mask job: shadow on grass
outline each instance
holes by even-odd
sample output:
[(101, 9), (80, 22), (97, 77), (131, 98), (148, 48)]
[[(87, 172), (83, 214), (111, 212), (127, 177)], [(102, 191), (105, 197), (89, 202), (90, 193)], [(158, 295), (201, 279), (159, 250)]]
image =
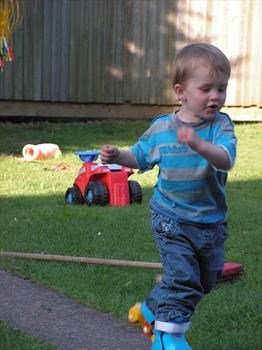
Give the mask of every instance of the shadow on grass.
[(26, 144), (54, 143), (58, 144), (62, 152), (73, 152), (77, 150), (87, 150), (100, 149), (103, 144), (108, 143), (123, 146), (127, 144), (132, 145), (142, 133), (146, 130), (149, 125), (149, 121), (125, 121), (107, 120), (105, 121), (99, 121), (71, 123), (51, 123), (47, 122), (31, 123), (21, 123), (18, 128), (16, 124), (8, 123), (0, 123), (0, 154), (7, 155), (21, 155), (22, 149)]
[[(52, 253), (63, 254), (81, 253), (86, 239), (92, 247), (99, 241), (106, 245), (95, 249), (89, 249), (91, 253), (104, 253), (108, 256), (117, 256), (116, 250), (124, 244), (131, 245), (135, 242), (139, 246), (134, 254), (138, 254), (142, 242), (142, 253), (147, 243), (148, 235), (151, 231), (150, 224), (150, 211), (148, 207), (148, 202), (152, 194), (152, 188), (143, 187), (143, 201), (141, 205), (133, 205), (125, 207), (96, 206), (90, 207), (86, 205), (74, 206), (65, 205), (64, 195), (36, 196), (15, 196), (8, 198), (2, 196), (1, 201), (0, 225), (1, 229), (1, 249), (9, 250), (14, 248), (20, 250), (26, 249), (29, 242), (30, 247), (40, 251), (48, 248)], [(229, 182), (227, 186), (227, 193), (229, 209), (228, 219), (229, 223), (229, 248), (234, 251), (233, 244), (237, 243), (242, 250), (253, 252), (261, 240), (261, 211), (262, 179), (244, 182)], [(110, 232), (108, 242), (102, 232)], [(116, 244), (113, 234), (121, 243)], [(62, 244), (61, 237), (68, 245)], [(57, 251), (57, 247), (61, 247), (62, 251)], [(147, 235), (140, 235), (146, 230)], [(110, 253), (106, 254), (107, 247)], [(76, 237), (80, 238), (79, 244)], [(254, 244), (255, 237), (258, 241)], [(124, 231), (129, 234), (123, 235)]]
[[(1, 198), (0, 229), (1, 250), (10, 251), (93, 257), (112, 259), (147, 261), (160, 262), (151, 234), (150, 221), (150, 212), (148, 208), (148, 201), (153, 190), (149, 188), (144, 188), (144, 200), (142, 204), (122, 208), (110, 207), (94, 207), (80, 206), (74, 207), (65, 205), (63, 196), (58, 195), (42, 196), (20, 196), (9, 198)], [(125, 319), (128, 307), (138, 300), (142, 300), (148, 291), (154, 284), (154, 277), (160, 270), (152, 270), (63, 263), (0, 258), (0, 264), (15, 272), (27, 278), (38, 281), (49, 287), (56, 289), (77, 300)], [(226, 243), (226, 260), (243, 263), (246, 271), (237, 283), (221, 284), (210, 300), (211, 306), (202, 306), (201, 312), (210, 316), (210, 308), (217, 307), (211, 303), (213, 298), (222, 294), (225, 305), (223, 312), (229, 309), (230, 316), (235, 307), (231, 307), (232, 299), (237, 298), (236, 304), (244, 308), (244, 314), (251, 314), (252, 321), (256, 317), (260, 280), (258, 269), (261, 262), (261, 192), (262, 180), (242, 182), (229, 182), (227, 189), (229, 206), (229, 237)], [(246, 294), (250, 291), (251, 295)]]

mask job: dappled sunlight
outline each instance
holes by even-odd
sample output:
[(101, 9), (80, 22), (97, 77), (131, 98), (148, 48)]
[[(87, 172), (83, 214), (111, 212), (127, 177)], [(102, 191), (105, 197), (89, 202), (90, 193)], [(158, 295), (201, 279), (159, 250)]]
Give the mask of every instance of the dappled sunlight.
[[(239, 6), (233, 1), (180, 1), (166, 2), (145, 1), (137, 2), (127, 7), (131, 14), (143, 14), (135, 27), (133, 25), (123, 39), (124, 54), (120, 63), (107, 66), (107, 71), (113, 79), (129, 83), (126, 90), (127, 96), (122, 96), (125, 102), (172, 106), (178, 104), (172, 88), (173, 63), (177, 50), (188, 43), (197, 42), (208, 42), (219, 47), (227, 56), (230, 60), (232, 65), (232, 72), (228, 89), (227, 106), (238, 105), (249, 105), (252, 100), (259, 105), (259, 97), (254, 101), (253, 80), (261, 68), (250, 64), (257, 56), (260, 45), (251, 45), (248, 54), (243, 46), (239, 46), (239, 42), (245, 41), (251, 32), (255, 34), (256, 21), (252, 21), (253, 6), (238, 2)], [(243, 28), (243, 10), (247, 11), (246, 24)], [(250, 26), (250, 33), (247, 31)], [(242, 101), (240, 104), (235, 101)]]
[(204, 12), (203, 9), (206, 5), (202, 2), (196, 1), (190, 3), (190, 7), (186, 1), (178, 1), (176, 10), (171, 12), (167, 13), (166, 17), (166, 21), (177, 34), (177, 38), (174, 43), (174, 48), (179, 49), (187, 43), (192, 42), (196, 42), (201, 41), (210, 42), (212, 39), (209, 33), (206, 32), (206, 27), (213, 18), (209, 15)]
[(120, 67), (113, 66), (109, 66), (108, 68), (107, 66), (107, 71), (115, 78), (118, 80), (123, 80), (124, 74), (124, 72), (122, 68)]
[(124, 44), (124, 45), (128, 52), (130, 52), (130, 53), (135, 55), (139, 57), (143, 57), (145, 55), (145, 51), (144, 48), (140, 47), (133, 42), (131, 41), (126, 41)]
[[(38, 118), (42, 117), (73, 118), (84, 117), (88, 118), (101, 117), (102, 112), (96, 112), (96, 103), (100, 108), (109, 104), (122, 105), (146, 105), (150, 107), (159, 106), (174, 106), (176, 102), (172, 89), (172, 66), (177, 50), (186, 44), (198, 41), (211, 43), (220, 48), (232, 62), (232, 78), (228, 90), (227, 106), (261, 106), (261, 41), (259, 37), (261, 30), (261, 1), (215, 0), (186, 0), (162, 1), (156, 0), (118, 1), (57, 1), (57, 11), (52, 14), (52, 6), (43, 6), (44, 2), (24, 1), (26, 15), (20, 29), (14, 32), (14, 49), (19, 53), (17, 59), (3, 71), (0, 94), (3, 103), (2, 118)], [(26, 34), (29, 27), (35, 34), (30, 41), (21, 40), (21, 35)], [(29, 60), (27, 75), (23, 71), (23, 63)], [(32, 51), (43, 60), (34, 59), (32, 64)], [(71, 104), (85, 104), (84, 108), (75, 108)], [(51, 35), (43, 35), (45, 28), (50, 28)], [(50, 59), (50, 47), (54, 49), (54, 59)], [(35, 23), (43, 23), (38, 29), (34, 31)], [(50, 18), (54, 20), (55, 26), (50, 26)], [(105, 108), (108, 118), (113, 115)], [(131, 115), (129, 109), (123, 116)], [(30, 17), (35, 19), (31, 24)], [(85, 114), (86, 107), (89, 114)], [(12, 100), (16, 101), (13, 107)], [(74, 54), (77, 47), (77, 55)]]

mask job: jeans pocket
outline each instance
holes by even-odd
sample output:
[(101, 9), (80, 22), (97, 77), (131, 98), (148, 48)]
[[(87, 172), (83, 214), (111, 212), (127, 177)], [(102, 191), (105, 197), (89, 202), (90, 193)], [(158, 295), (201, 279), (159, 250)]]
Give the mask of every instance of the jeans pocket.
[(170, 224), (170, 219), (162, 215), (154, 214), (153, 213), (152, 220), (152, 225), (154, 232), (161, 235), (166, 235), (164, 234), (168, 231)]
[(177, 228), (176, 230), (177, 224), (177, 223), (171, 219), (163, 215), (154, 213), (152, 216), (152, 227), (155, 234), (158, 235), (168, 238), (173, 238), (171, 237), (176, 235)]

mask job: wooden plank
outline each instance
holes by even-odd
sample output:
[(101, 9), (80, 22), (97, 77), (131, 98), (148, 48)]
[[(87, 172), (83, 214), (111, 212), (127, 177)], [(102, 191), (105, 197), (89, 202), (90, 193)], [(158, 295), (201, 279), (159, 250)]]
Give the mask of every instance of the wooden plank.
[(92, 40), (92, 54), (93, 54), (92, 58), (91, 63), (94, 69), (92, 76), (93, 98), (93, 102), (100, 103), (103, 101), (102, 97), (101, 80), (101, 76), (103, 73), (103, 68), (101, 64), (101, 60), (102, 42), (108, 48), (108, 43), (102, 41), (104, 25), (103, 10), (104, 6), (104, 2), (102, 1), (95, 2), (92, 0), (94, 12), (92, 23), (93, 23), (92, 28), (93, 33)]
[(3, 83), (2, 88), (3, 98), (7, 100), (8, 96), (12, 96), (13, 99), (13, 91), (14, 87), (13, 76), (13, 70), (12, 63), (10, 62), (6, 62), (5, 64), (4, 71), (0, 73), (2, 75)]
[[(0, 101), (0, 121), (5, 119), (5, 118), (21, 120), (21, 118), (24, 120), (31, 118), (35, 120), (39, 118), (52, 118), (62, 121), (66, 119), (71, 120), (88, 120), (111, 119), (147, 119), (151, 120), (158, 115), (172, 112), (174, 109), (178, 109), (178, 106), (143, 105), (126, 103), (122, 104), (91, 104), (48, 102), (34, 102)], [(251, 107), (249, 108), (241, 108), (232, 107), (228, 108), (224, 108), (223, 111), (229, 114), (232, 120), (237, 121), (245, 121), (262, 122), (262, 108)]]
[(25, 6), (24, 17), (23, 25), (24, 23), (24, 34), (23, 38), (24, 56), (23, 64), (24, 64), (23, 68), (24, 78), (23, 77), (24, 85), (23, 96), (21, 97), (25, 100), (33, 100), (33, 68), (32, 70), (33, 64), (33, 21), (34, 9), (38, 2), (33, 0), (29, 0), (24, 2)]
[(132, 0), (127, 0), (124, 2), (123, 11), (123, 18), (124, 22), (123, 29), (123, 49), (122, 53), (123, 57), (123, 96), (122, 98), (123, 102), (130, 102), (132, 98), (132, 91), (130, 87), (132, 83), (132, 73), (131, 69), (132, 59), (129, 51), (127, 46), (130, 41), (131, 43), (132, 37), (132, 27), (133, 9), (133, 5)]
[(70, 36), (70, 25), (69, 27), (70, 19), (70, 0), (61, 0), (61, 35), (60, 58), (60, 67), (61, 71), (60, 80), (59, 101), (65, 102), (68, 101), (69, 95), (69, 62), (70, 44), (69, 40)]
[(78, 32), (79, 11), (81, 0), (70, 1), (70, 48), (69, 71), (69, 102), (72, 101), (77, 102), (79, 94), (78, 87), (78, 68), (79, 70), (78, 61), (78, 57), (80, 48), (79, 31)]
[(87, 42), (86, 53), (87, 53), (85, 66), (86, 68), (86, 88), (85, 86), (86, 94), (86, 102), (92, 102), (93, 100), (93, 78), (92, 76), (94, 67), (92, 65), (92, 58), (93, 54), (92, 45), (93, 29), (92, 31), (93, 11), (93, 3), (89, 1), (88, 1), (86, 5), (87, 6), (86, 11), (86, 22), (87, 20), (86, 26), (87, 34), (86, 32), (87, 38)]
[(32, 73), (32, 99), (38, 101), (36, 100), (41, 100), (42, 96), (42, 61), (43, 39), (42, 35), (43, 15), (42, 17), (43, 9), (43, 2), (40, 0), (34, 2), (32, 17), (32, 67), (31, 65)]
[(50, 97), (51, 101), (59, 101), (60, 90), (61, 86), (60, 87), (61, 72), (62, 68), (61, 63), (61, 6), (62, 2), (58, 1), (52, 1), (52, 15), (53, 13), (52, 22), (52, 37), (50, 38), (51, 42), (51, 86), (50, 90), (51, 92)]
[(88, 12), (88, 2), (84, 1), (80, 1), (80, 8), (78, 21), (79, 27), (79, 37), (81, 37), (81, 40), (77, 54), (79, 67), (78, 72), (78, 102), (85, 102), (87, 99), (87, 85), (91, 83), (88, 78), (91, 78), (87, 74), (86, 66), (88, 58), (88, 52), (90, 43), (88, 40), (88, 36), (89, 24), (87, 19), (88, 17), (87, 10)]
[(52, 4), (53, 0), (45, 0), (43, 3), (43, 55), (42, 68), (43, 72), (42, 73), (42, 101), (51, 101), (51, 54), (52, 32), (52, 17), (53, 19)]
[(24, 54), (23, 40), (24, 30), (22, 25), (20, 25), (15, 31), (13, 35), (13, 38), (15, 50), (14, 54), (16, 59), (12, 62), (13, 78), (14, 81), (12, 98), (15, 100), (22, 100), (24, 86), (23, 77)]

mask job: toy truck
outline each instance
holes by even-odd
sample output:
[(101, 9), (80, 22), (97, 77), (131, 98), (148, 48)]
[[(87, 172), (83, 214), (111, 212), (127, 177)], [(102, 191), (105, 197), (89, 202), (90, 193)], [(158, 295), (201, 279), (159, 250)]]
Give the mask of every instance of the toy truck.
[(95, 161), (99, 155), (99, 151), (77, 151), (76, 153), (83, 162), (78, 175), (74, 182), (72, 187), (68, 188), (65, 194), (65, 202), (70, 205), (81, 204), (87, 204), (88, 206), (99, 205), (104, 206), (109, 204), (111, 206), (126, 206), (135, 203), (142, 203), (142, 189), (139, 183), (133, 180), (128, 180), (129, 176), (134, 173), (133, 169), (115, 164), (106, 164), (104, 165)]

